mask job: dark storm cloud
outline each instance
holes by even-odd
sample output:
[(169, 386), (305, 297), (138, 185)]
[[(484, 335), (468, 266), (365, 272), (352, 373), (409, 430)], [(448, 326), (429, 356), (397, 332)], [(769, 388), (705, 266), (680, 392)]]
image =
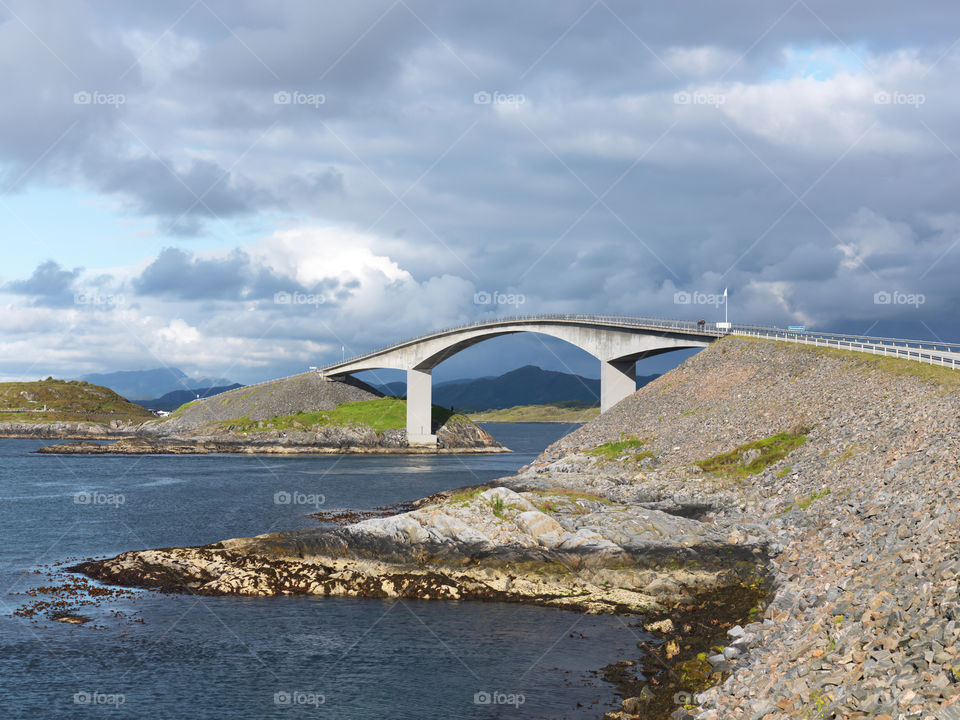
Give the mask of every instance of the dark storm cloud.
[(165, 297), (178, 300), (256, 300), (274, 297), (276, 293), (300, 293), (321, 294), (326, 298), (335, 299), (339, 284), (329, 280), (311, 287), (306, 287), (292, 278), (280, 276), (270, 269), (256, 265), (245, 252), (237, 250), (222, 258), (201, 258), (177, 248), (167, 248), (131, 282), (134, 290), (140, 295)]
[[(914, 323), (914, 334), (957, 336), (955, 279), (960, 257), (960, 220), (954, 202), (960, 191), (960, 98), (954, 90), (960, 51), (954, 44), (960, 8), (949, 2), (745, 0), (741, 2), (638, 3), (627, 0), (545, 0), (441, 3), (434, 0), (337, 4), (309, 0), (176, 2), (138, 6), (123, 2), (55, 3), (59, 12), (45, 12), (22, 0), (10, 4), (31, 30), (0, 9), (0, 79), (8, 112), (0, 113), (0, 167), (7, 186), (68, 185), (121, 200), (127, 212), (155, 219), (160, 233), (193, 236), (246, 219), (356, 228), (373, 238), (370, 251), (395, 263), (421, 284), (441, 275), (459, 277), (461, 289), (524, 293), (524, 311), (604, 312), (699, 317), (701, 310), (674, 304), (675, 291), (714, 293), (729, 285), (737, 319), (862, 330), (874, 323)], [(224, 301), (266, 298), (276, 292), (311, 291), (235, 252), (214, 259), (168, 248), (132, 284), (138, 294), (175, 300)], [(391, 322), (357, 329), (330, 304), (324, 320), (340, 334), (372, 338), (394, 329)], [(124, 93), (122, 106), (77, 105), (72, 96), (79, 90)], [(874, 303), (875, 293), (896, 290), (926, 295), (922, 308)], [(474, 102), (475, 94), (496, 91), (524, 96), (514, 107)], [(357, 290), (345, 284), (323, 289), (341, 300)], [(466, 300), (462, 320), (488, 312)], [(688, 100), (696, 92), (723, 98), (714, 104)], [(395, 306), (369, 316), (389, 319)], [(911, 105), (890, 98), (923, 96)]]
[(77, 268), (70, 270), (63, 268), (55, 261), (49, 260), (36, 267), (29, 278), (11, 281), (0, 287), (3, 292), (27, 296), (32, 304), (50, 306), (65, 306), (73, 303), (75, 294), (74, 284), (81, 274), (83, 269)]
[(220, 219), (251, 212), (264, 202), (265, 194), (251, 182), (213, 162), (195, 161), (183, 173), (171, 168), (172, 161), (148, 156), (123, 162), (106, 165), (95, 176), (102, 191), (129, 198), (141, 213), (163, 217), (175, 232), (192, 222), (196, 217)]

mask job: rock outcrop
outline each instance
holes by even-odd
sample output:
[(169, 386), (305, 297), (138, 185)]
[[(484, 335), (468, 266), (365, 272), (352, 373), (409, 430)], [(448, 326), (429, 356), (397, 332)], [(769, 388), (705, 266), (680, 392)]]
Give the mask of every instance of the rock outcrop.
[(599, 498), (561, 492), (517, 493), (502, 486), (448, 497), (442, 501), (390, 517), (365, 520), (342, 528), (281, 533), (231, 540), (204, 547), (130, 552), (106, 561), (90, 562), (77, 567), (91, 577), (121, 584), (213, 595), (307, 594), (442, 599), (486, 599), (523, 601), (591, 612), (652, 610), (689, 597), (690, 592), (729, 584), (741, 576), (743, 560), (750, 566), (761, 551), (756, 548), (729, 548), (723, 537), (702, 523), (653, 510), (617, 505)]
[(50, 422), (6, 422), (0, 423), (0, 437), (7, 438), (70, 439), (105, 440), (133, 436), (141, 424), (121, 421), (115, 421), (104, 423), (90, 422), (52, 421)]

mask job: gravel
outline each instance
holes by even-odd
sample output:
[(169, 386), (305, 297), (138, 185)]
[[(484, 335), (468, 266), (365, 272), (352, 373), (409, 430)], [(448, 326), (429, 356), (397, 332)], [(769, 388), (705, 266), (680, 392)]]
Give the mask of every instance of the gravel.
[[(693, 357), (598, 418), (557, 442), (508, 485), (532, 489), (562, 484), (615, 499), (664, 509), (709, 508), (702, 518), (715, 524), (730, 544), (762, 542), (768, 549), (775, 592), (762, 620), (740, 628), (733, 652), (719, 653), (709, 660), (727, 664), (733, 672), (723, 684), (699, 695), (696, 718), (960, 718), (960, 426), (960, 396), (951, 376), (938, 383), (856, 354), (838, 354), (772, 342), (726, 338)], [(706, 477), (691, 463), (800, 425), (810, 425), (809, 440), (783, 460), (744, 481)], [(654, 457), (638, 464), (627, 457), (610, 463), (581, 452), (626, 435), (642, 437)]]

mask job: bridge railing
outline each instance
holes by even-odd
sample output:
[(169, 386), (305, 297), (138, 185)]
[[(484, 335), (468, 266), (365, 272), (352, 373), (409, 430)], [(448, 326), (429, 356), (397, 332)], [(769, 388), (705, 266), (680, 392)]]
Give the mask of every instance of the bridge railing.
[(771, 339), (885, 355), (956, 368), (960, 367), (960, 344), (867, 336), (789, 330), (770, 325), (733, 324), (728, 328), (718, 327), (718, 323), (708, 323), (701, 328), (697, 322), (655, 317), (631, 317), (611, 315), (571, 314), (541, 314), (504, 316), (462, 324), (432, 331), (375, 349), (320, 368), (324, 371), (372, 357), (389, 350), (458, 331), (474, 328), (530, 322), (570, 322), (688, 333), (707, 337), (734, 335)]
[(960, 345), (949, 343), (932, 343), (923, 341), (799, 332), (756, 328), (734, 327), (729, 334), (765, 338), (816, 346), (836, 348), (889, 356), (958, 369), (960, 365)]
[(674, 319), (645, 317), (632, 317), (609, 315), (572, 314), (538, 314), (534, 315), (523, 315), (501, 316), (491, 319), (470, 322), (438, 329), (396, 342), (383, 345), (374, 349), (319, 368), (325, 370), (371, 357), (395, 348), (466, 329), (523, 322), (542, 321), (577, 322), (595, 324), (603, 324), (659, 330), (678, 331), (715, 337), (723, 336), (727, 331), (717, 329), (714, 323), (709, 323), (703, 328), (699, 328), (696, 321), (679, 321)]

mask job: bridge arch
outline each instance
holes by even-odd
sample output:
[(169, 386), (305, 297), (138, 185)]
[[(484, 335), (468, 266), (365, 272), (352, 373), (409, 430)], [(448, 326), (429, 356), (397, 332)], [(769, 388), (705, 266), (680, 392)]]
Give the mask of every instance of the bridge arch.
[(443, 361), (472, 346), (495, 337), (524, 332), (532, 332), (561, 339), (591, 354), (601, 362), (601, 412), (605, 412), (618, 402), (635, 391), (635, 364), (638, 359), (676, 350), (703, 348), (720, 334), (715, 330), (688, 324), (664, 323), (623, 318), (600, 318), (592, 316), (533, 316), (521, 318), (506, 318), (440, 331), (406, 341), (323, 368), (325, 377), (341, 377), (365, 370), (398, 369), (407, 371), (407, 435), (409, 444), (435, 443), (436, 439), (431, 430), (432, 386), (432, 369)]

